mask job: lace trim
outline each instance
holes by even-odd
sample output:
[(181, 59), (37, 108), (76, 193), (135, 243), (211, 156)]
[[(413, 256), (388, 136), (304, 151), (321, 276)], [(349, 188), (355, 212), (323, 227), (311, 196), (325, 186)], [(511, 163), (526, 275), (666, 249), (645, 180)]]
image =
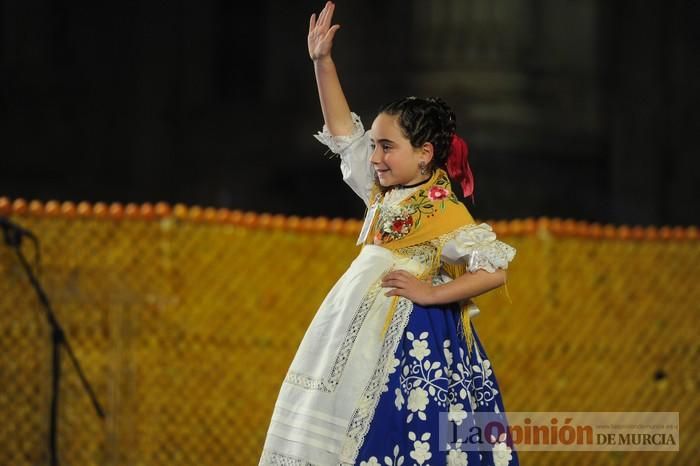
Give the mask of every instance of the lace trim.
[(351, 112), (351, 116), (353, 124), (353, 130), (351, 135), (339, 136), (335, 136), (331, 134), (325, 123), (322, 130), (313, 136), (322, 143), (328, 146), (333, 153), (338, 154), (347, 149), (350, 145), (361, 137), (365, 132), (364, 127), (359, 116), (353, 112)]
[(274, 451), (264, 450), (259, 463), (259, 466), (319, 466), (304, 460), (294, 457), (282, 454)]
[(454, 238), (457, 253), (466, 259), (467, 268), (470, 272), (474, 272), (479, 269), (483, 269), (489, 272), (494, 272), (498, 269), (507, 269), (509, 263), (515, 257), (516, 249), (509, 245), (496, 239), (496, 235), (491, 226), (485, 223), (464, 226), (444, 236), (444, 240), (443, 244)]
[(385, 193), (384, 197), (382, 201), (382, 206), (385, 207), (393, 206), (398, 204), (412, 195), (422, 187), (417, 185), (416, 187), (406, 188), (400, 188), (396, 187)]
[(394, 316), (385, 337), (380, 357), (374, 373), (363, 393), (358, 407), (353, 414), (349, 426), (346, 439), (341, 450), (341, 460), (354, 464), (373, 418), (377, 404), (382, 393), (382, 387), (387, 384), (389, 377), (389, 361), (393, 358), (401, 338), (404, 332), (413, 308), (412, 302), (401, 296), (398, 300)]
[[(328, 376), (320, 379), (315, 378), (299, 373), (289, 371), (285, 379), (285, 382), (296, 385), (308, 390), (316, 390), (326, 392), (333, 392), (337, 386), (348, 360), (349, 356), (359, 332), (365, 319), (377, 296), (382, 289), (381, 284), (381, 278), (372, 285), (360, 304), (355, 314), (334, 362)], [(388, 268), (384, 273), (388, 272)]]

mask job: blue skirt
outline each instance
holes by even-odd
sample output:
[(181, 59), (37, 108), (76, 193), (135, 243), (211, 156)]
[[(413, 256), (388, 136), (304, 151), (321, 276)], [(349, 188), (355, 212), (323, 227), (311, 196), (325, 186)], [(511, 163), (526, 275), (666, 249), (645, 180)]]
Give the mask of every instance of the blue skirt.
[(364, 466), (442, 465), (459, 466), (491, 465), (496, 466), (517, 466), (519, 461), (506, 430), (488, 438), (483, 428), (485, 422), (496, 419), (501, 426), (507, 426), (501, 394), (490, 362), (472, 324), (473, 344), (471, 353), (462, 335), (460, 313), (457, 306), (424, 307), (414, 304), (404, 335), (396, 350), (388, 379), (357, 457), (357, 464)]

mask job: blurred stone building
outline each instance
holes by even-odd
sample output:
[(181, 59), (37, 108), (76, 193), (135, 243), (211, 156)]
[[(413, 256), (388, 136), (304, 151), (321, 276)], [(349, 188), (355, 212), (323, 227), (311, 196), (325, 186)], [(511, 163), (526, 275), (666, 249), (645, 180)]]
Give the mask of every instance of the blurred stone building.
[[(305, 42), (309, 14), (322, 8), (322, 2), (263, 1), (237, 5), (225, 0), (187, 0), (117, 4), (35, 2), (31, 4), (0, 0), (0, 194), (27, 198), (135, 202), (160, 200), (303, 215), (361, 216), (364, 207), (342, 183), (337, 164), (311, 136), (323, 123)], [(699, 153), (693, 140), (700, 132), (699, 44), (700, 6), (689, 0), (658, 2), (579, 0), (394, 0), (381, 2), (338, 0), (336, 21), (341, 23), (334, 54), (350, 104), (369, 127), (380, 103), (405, 95), (440, 95), (457, 111), (459, 131), (469, 141), (476, 180), (476, 205), (467, 204), (478, 218), (493, 219), (547, 215), (605, 222), (640, 224), (697, 224)]]

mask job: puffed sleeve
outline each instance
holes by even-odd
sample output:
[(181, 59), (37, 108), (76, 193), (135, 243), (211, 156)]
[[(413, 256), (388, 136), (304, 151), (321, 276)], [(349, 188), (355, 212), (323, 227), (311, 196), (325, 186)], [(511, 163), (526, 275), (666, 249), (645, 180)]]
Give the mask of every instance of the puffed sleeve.
[(516, 253), (515, 248), (497, 239), (496, 235), (491, 226), (484, 223), (464, 228), (457, 232), (454, 238), (450, 239), (443, 247), (442, 254), (445, 259), (450, 262), (456, 262), (462, 260), (466, 263), (468, 271), (474, 272), (480, 269), (495, 273), (496, 269), (507, 269), (509, 262), (513, 260)]
[(370, 195), (374, 182), (374, 178), (370, 161), (371, 149), (369, 132), (365, 131), (359, 116), (351, 112), (353, 123), (353, 133), (348, 136), (333, 136), (325, 124), (321, 131), (313, 136), (328, 147), (332, 152), (340, 156), (340, 166), (343, 179), (358, 196), (368, 205)]

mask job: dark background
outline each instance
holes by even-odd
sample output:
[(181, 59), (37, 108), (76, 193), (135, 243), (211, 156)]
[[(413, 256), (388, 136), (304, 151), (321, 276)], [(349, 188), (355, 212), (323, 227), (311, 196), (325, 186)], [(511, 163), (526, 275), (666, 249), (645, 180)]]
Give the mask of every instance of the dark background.
[[(190, 0), (119, 2), (36, 0), (0, 0), (0, 194), (13, 198), (133, 202), (162, 201), (303, 215), (361, 216), (365, 207), (342, 182), (336, 160), (311, 135), (321, 128), (322, 119), (306, 43), (309, 14), (322, 8), (322, 1), (237, 3), (230, 0)], [(459, 132), (469, 141), (476, 182), (476, 206), (467, 205), (481, 219), (553, 216), (622, 224), (698, 224), (700, 107), (699, 71), (700, 5), (692, 0), (641, 2), (637, 0), (442, 0), (338, 1), (335, 20), (343, 25), (336, 38), (334, 55), (349, 102), (368, 128), (380, 103), (405, 95), (440, 95), (448, 101), (457, 112)]]

